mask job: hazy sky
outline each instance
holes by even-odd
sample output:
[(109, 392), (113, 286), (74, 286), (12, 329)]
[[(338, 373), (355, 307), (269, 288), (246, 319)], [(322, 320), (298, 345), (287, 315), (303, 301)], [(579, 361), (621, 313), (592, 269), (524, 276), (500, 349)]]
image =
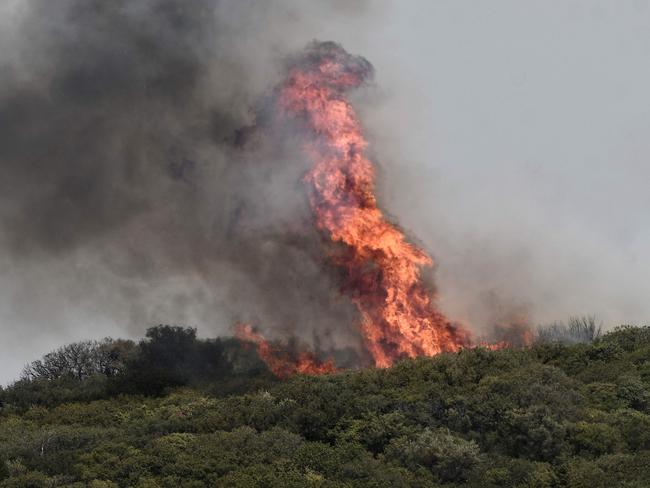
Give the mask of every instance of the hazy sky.
[[(289, 54), (314, 39), (339, 41), (349, 52), (365, 56), (376, 68), (375, 85), (354, 95), (379, 169), (380, 204), (419, 243), (433, 255), (437, 263), (436, 277), (442, 309), (450, 316), (480, 326), (516, 311), (524, 311), (534, 324), (565, 318), (571, 314), (596, 314), (607, 327), (622, 323), (646, 324), (650, 318), (650, 52), (650, 2), (646, 0), (434, 1), (301, 2), (277, 1), (278, 12), (268, 4), (255, 15), (259, 29), (241, 36), (242, 48), (267, 57)], [(0, 259), (0, 385), (16, 377), (24, 364), (62, 343), (81, 338), (136, 335), (157, 322), (174, 322), (153, 306), (139, 328), (126, 327), (122, 313), (105, 312), (97, 303), (114, 301), (110, 287), (93, 296), (92, 305), (86, 303), (83, 285), (62, 290), (51, 279), (67, 265), (64, 257), (17, 266), (9, 257)], [(233, 2), (232, 26), (249, 25), (240, 19), (256, 2)], [(1, 26), (9, 26), (19, 13), (8, 0), (0, 10)], [(261, 95), (272, 86), (250, 73), (239, 74)], [(155, 282), (141, 300), (165, 296), (165, 288), (174, 284)], [(222, 333), (214, 324), (203, 323), (194, 321), (204, 335)], [(0, 65), (16, 63), (17, 53), (0, 55)], [(8, 28), (0, 35), (0, 41), (8, 45), (12, 34)]]
[(387, 100), (364, 118), (376, 141), (388, 188), (392, 178), (401, 182), (388, 190), (387, 205), (413, 233), (422, 239), (439, 260), (438, 282), (442, 297), (456, 316), (472, 315), (476, 307), (467, 308), (468, 299), (475, 305), (496, 296), (505, 301), (517, 301), (526, 306), (534, 321), (548, 321), (571, 314), (594, 313), (608, 325), (624, 322), (644, 323), (650, 316), (650, 115), (650, 30), (650, 4), (646, 1), (506, 1), (484, 2), (394, 2), (376, 43), (371, 42), (365, 51), (377, 68), (378, 83), (387, 92)]

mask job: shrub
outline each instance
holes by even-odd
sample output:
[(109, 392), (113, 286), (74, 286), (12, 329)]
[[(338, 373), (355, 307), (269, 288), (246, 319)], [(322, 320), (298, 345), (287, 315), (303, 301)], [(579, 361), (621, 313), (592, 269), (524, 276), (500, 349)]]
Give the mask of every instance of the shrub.
[(427, 468), (435, 475), (444, 481), (460, 481), (466, 479), (471, 469), (479, 461), (479, 448), (475, 442), (466, 440), (453, 434), (447, 428), (434, 429), (428, 428), (414, 436), (404, 436), (391, 441), (386, 450), (386, 458), (397, 461), (404, 466), (412, 470), (420, 466)]

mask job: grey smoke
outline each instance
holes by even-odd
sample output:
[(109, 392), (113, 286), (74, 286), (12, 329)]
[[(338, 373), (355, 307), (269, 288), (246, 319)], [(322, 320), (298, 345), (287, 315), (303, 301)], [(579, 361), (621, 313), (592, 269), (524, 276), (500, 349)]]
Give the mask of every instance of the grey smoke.
[[(272, 31), (300, 20), (301, 13), (289, 3), (196, 1), (191, 3), (168, 0), (127, 1), (33, 0), (6, 10), (7, 43), (13, 48), (0, 63), (3, 75), (0, 90), (0, 223), (3, 258), (3, 332), (5, 344), (29, 340), (19, 332), (24, 326), (32, 337), (50, 336), (59, 340), (102, 334), (140, 335), (145, 328), (163, 321), (199, 327), (211, 335), (227, 333), (235, 321), (250, 321), (274, 337), (296, 336), (324, 349), (358, 344), (358, 336), (346, 334), (354, 310), (337, 292), (333, 277), (322, 271), (320, 238), (313, 227), (300, 179), (307, 167), (296, 140), (285, 133), (258, 134), (242, 145), (241, 130), (252, 124), (269, 90), (281, 80), (285, 58), (293, 49)], [(355, 13), (343, 7), (346, 16)]]
[(0, 384), (16, 376), (25, 362), (68, 341), (106, 336), (139, 336), (147, 326), (168, 322), (197, 326), (204, 335), (227, 333), (233, 320), (250, 321), (278, 337), (298, 331), (302, 339), (326, 349), (335, 344), (353, 346), (357, 338), (346, 330), (355, 312), (336, 291), (335, 278), (323, 270), (318, 237), (312, 227), (299, 177), (307, 164), (287, 133), (259, 135), (242, 149), (238, 129), (252, 125), (255, 111), (282, 76), (283, 60), (315, 38), (340, 42), (348, 51), (365, 56), (376, 68), (377, 86), (357, 92), (355, 100), (377, 161), (380, 204), (438, 263), (435, 274), (442, 310), (479, 328), (524, 312), (533, 323), (566, 319), (571, 314), (595, 314), (608, 327), (624, 322), (644, 323), (650, 315), (649, 155), (650, 70), (648, 66), (650, 9), (646, 0), (569, 0), (534, 4), (508, 0), (486, 3), (445, 1), (374, 2), (276, 0), (190, 1), (5, 0), (0, 7), (0, 364)]

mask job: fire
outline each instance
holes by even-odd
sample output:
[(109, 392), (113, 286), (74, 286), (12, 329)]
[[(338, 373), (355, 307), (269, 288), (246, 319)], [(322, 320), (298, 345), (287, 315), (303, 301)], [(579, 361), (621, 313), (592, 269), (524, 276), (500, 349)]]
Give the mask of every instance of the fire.
[(314, 163), (304, 178), (317, 228), (332, 242), (332, 261), (344, 271), (345, 279), (343, 290), (349, 294), (360, 313), (360, 329), (369, 353), (378, 367), (388, 367), (400, 358), (433, 355), (443, 352), (453, 352), (470, 345), (470, 334), (458, 325), (454, 324), (437, 308), (433, 294), (426, 287), (421, 278), (421, 267), (433, 265), (433, 261), (425, 252), (407, 241), (403, 233), (386, 219), (379, 208), (374, 193), (375, 169), (365, 153), (369, 143), (364, 138), (360, 122), (345, 93), (349, 90), (362, 85), (372, 72), (372, 66), (363, 58), (352, 56), (335, 43), (313, 43), (302, 58), (291, 68), (286, 79), (277, 91), (277, 106), (280, 116), (299, 121), (305, 128), (304, 150)]
[(285, 348), (275, 346), (269, 342), (260, 334), (254, 331), (250, 325), (246, 324), (237, 324), (235, 327), (235, 336), (241, 340), (255, 344), (258, 355), (262, 359), (273, 374), (280, 378), (286, 378), (295, 374), (317, 375), (331, 373), (336, 371), (333, 361), (329, 360), (322, 362), (316, 358), (313, 354), (307, 351), (300, 351), (293, 355)]
[(515, 313), (493, 325), (489, 335), (490, 339), (482, 340), (478, 342), (478, 347), (482, 347), (494, 351), (509, 348), (525, 348), (530, 346), (534, 343), (535, 337), (534, 331), (529, 322), (528, 316), (524, 313)]

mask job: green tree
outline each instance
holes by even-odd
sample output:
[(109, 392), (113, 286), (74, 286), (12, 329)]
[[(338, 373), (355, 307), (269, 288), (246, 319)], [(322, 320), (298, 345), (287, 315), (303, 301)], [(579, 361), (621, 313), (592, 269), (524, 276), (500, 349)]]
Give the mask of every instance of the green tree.
[(435, 429), (427, 428), (415, 436), (404, 436), (391, 441), (386, 450), (386, 458), (397, 461), (409, 469), (413, 470), (420, 466), (427, 468), (435, 475), (444, 481), (460, 481), (466, 479), (470, 471), (479, 460), (479, 447), (472, 441), (468, 441), (451, 433), (447, 428)]

